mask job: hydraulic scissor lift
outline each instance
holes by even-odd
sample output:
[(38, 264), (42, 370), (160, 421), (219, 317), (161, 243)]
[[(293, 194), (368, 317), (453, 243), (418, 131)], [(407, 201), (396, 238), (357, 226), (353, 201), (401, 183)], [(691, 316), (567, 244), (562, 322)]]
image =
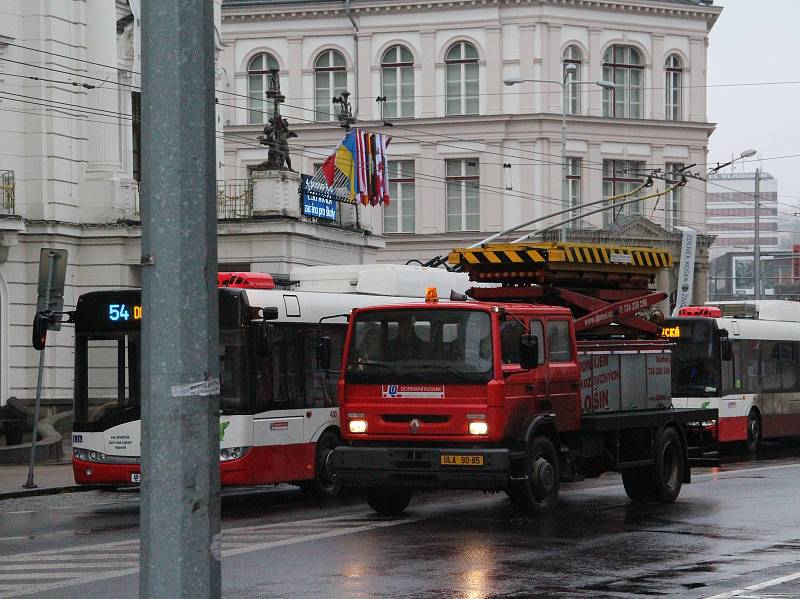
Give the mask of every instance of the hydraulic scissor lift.
[(638, 247), (557, 242), (552, 243), (487, 244), (477, 248), (456, 248), (448, 255), (448, 262), (455, 268), (469, 274), (470, 280), (480, 283), (499, 283), (500, 287), (472, 287), (467, 294), (477, 300), (544, 303), (567, 306), (574, 312), (576, 336), (584, 339), (613, 336), (632, 338), (646, 338), (659, 336), (661, 325), (644, 317), (642, 313), (666, 298), (668, 294), (650, 289), (658, 270), (673, 267), (671, 254), (666, 250)]

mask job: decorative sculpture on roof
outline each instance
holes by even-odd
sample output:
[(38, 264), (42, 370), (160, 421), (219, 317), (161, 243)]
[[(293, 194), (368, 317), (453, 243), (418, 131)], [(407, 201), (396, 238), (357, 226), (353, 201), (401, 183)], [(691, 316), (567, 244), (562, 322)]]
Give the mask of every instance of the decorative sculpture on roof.
[(297, 137), (296, 133), (290, 130), (288, 122), (280, 113), (280, 105), (285, 101), (285, 97), (280, 90), (279, 73), (278, 69), (270, 69), (269, 89), (266, 93), (267, 98), (273, 102), (273, 114), (263, 131), (263, 135), (259, 136), (259, 142), (269, 148), (267, 160), (258, 166), (256, 170), (287, 170), (292, 171), (288, 140), (293, 137)]

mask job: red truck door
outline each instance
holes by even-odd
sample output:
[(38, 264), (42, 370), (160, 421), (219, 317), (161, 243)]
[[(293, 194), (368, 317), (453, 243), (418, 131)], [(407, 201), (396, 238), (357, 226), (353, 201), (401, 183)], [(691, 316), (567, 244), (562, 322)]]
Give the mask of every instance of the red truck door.
[[(545, 348), (542, 322), (538, 320), (531, 320), (527, 323), (527, 318), (520, 318), (521, 322), (515, 319), (506, 320), (500, 323), (500, 352), (505, 386), (506, 418), (507, 425), (506, 436), (514, 436), (529, 415), (549, 411), (549, 389), (548, 372), (545, 363)], [(520, 337), (525, 331), (523, 324), (530, 327), (530, 332), (539, 337), (539, 367), (532, 370), (521, 370), (519, 363), (519, 347)]]
[(565, 319), (547, 319), (545, 332), (547, 352), (547, 367), (549, 382), (549, 394), (552, 407), (550, 411), (556, 414), (556, 425), (559, 431), (577, 430), (579, 426), (580, 412), (579, 394), (580, 396), (580, 372), (576, 354), (576, 350), (569, 320)]

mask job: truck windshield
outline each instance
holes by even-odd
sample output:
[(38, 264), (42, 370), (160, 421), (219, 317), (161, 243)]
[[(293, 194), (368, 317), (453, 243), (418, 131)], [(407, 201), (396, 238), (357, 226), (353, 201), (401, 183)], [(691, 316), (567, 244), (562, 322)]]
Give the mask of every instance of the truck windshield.
[(721, 395), (719, 338), (715, 333), (716, 326), (712, 320), (699, 319), (666, 320), (664, 324), (665, 336), (675, 343), (672, 355), (672, 396), (677, 397), (712, 397)]
[(354, 323), (345, 376), (348, 382), (374, 383), (395, 383), (401, 380), (438, 383), (472, 383), (485, 382), (491, 378), (493, 362), (491, 334), (491, 320), (488, 313), (481, 311), (450, 309), (416, 309), (412, 310), (393, 309), (366, 312), (358, 316)]

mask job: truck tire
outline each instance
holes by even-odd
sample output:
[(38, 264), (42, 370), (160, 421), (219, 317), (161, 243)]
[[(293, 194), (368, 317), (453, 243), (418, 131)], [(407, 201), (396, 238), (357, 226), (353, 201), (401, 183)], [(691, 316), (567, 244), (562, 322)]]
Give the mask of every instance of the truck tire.
[(685, 464), (684, 445), (681, 437), (674, 427), (669, 426), (661, 430), (656, 441), (656, 450), (654, 474), (654, 495), (657, 500), (667, 503), (675, 501), (681, 490), (683, 482)]
[(341, 442), (339, 437), (334, 431), (330, 430), (322, 434), (316, 444), (315, 457), (315, 479), (301, 482), (300, 486), (303, 493), (310, 497), (318, 499), (333, 499), (340, 494), (342, 486), (335, 474), (330, 457), (331, 453)]
[(641, 503), (651, 501), (658, 501), (666, 503), (674, 502), (680, 492), (683, 482), (685, 463), (684, 446), (680, 436), (674, 427), (669, 426), (659, 431), (655, 445), (654, 465), (621, 470), (624, 487), (627, 495), (634, 502)]
[(762, 440), (762, 424), (759, 412), (755, 409), (751, 409), (748, 414), (747, 433), (747, 449), (749, 453), (756, 453), (758, 450)]
[(638, 467), (621, 470), (621, 474), (624, 488), (630, 500), (635, 503), (644, 503), (655, 499), (655, 495), (653, 491), (652, 476), (653, 472), (652, 467)]
[(532, 514), (551, 512), (557, 503), (560, 484), (560, 466), (559, 455), (553, 443), (547, 436), (535, 436), (529, 445), (526, 460), (525, 472), (527, 480), (516, 482), (507, 490), (512, 502), (520, 512)]
[(406, 509), (410, 502), (413, 494), (412, 489), (402, 487), (398, 488), (384, 487), (371, 488), (366, 491), (366, 497), (368, 505), (375, 511), (382, 515), (399, 515)]

